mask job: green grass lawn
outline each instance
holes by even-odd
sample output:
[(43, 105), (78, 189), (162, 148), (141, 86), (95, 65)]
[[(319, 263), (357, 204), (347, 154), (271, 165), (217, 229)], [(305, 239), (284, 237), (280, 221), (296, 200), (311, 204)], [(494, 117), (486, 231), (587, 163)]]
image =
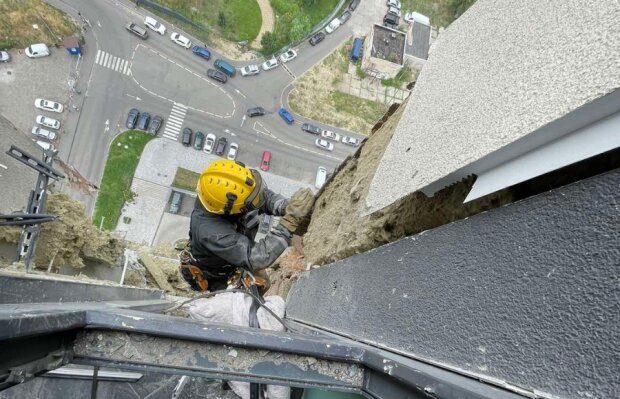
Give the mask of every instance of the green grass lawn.
[[(59, 37), (75, 35), (79, 30), (66, 15), (55, 8), (38, 0), (0, 0), (0, 49), (9, 48), (24, 48), (33, 43), (44, 43), (51, 45), (62, 43)], [(32, 27), (37, 24), (37, 29)]]
[(195, 191), (198, 180), (201, 174), (190, 170), (178, 167), (172, 184), (173, 187), (190, 191)]
[(447, 27), (451, 23), (471, 6), (476, 0), (401, 0), (401, 10), (403, 13), (411, 11), (415, 11), (427, 16), (430, 18), (431, 25)]
[(107, 230), (115, 229), (124, 203), (133, 199), (133, 194), (130, 189), (135, 170), (145, 146), (154, 136), (135, 130), (130, 130), (121, 134), (114, 139), (111, 145), (97, 199), (93, 219), (93, 223), (98, 227), (103, 217), (103, 228)]
[[(254, 40), (258, 34), (262, 23), (262, 19), (260, 9), (256, 0), (158, 0), (159, 3), (183, 15), (194, 22), (201, 25), (206, 29), (218, 32), (225, 38), (232, 41)], [(208, 37), (204, 36), (192, 31), (200, 40), (207, 41)], [(175, 25), (179, 25), (178, 21), (174, 20)], [(224, 15), (220, 20), (220, 13)]]
[[(271, 4), (273, 8), (277, 18), (274, 35), (269, 41), (262, 42), (262, 52), (266, 55), (271, 54), (289, 44), (294, 43), (302, 39), (310, 32), (312, 28), (330, 14), (338, 4), (338, 0), (271, 0)], [(345, 2), (345, 7), (349, 4)]]
[(349, 94), (338, 91), (331, 92), (331, 99), (335, 108), (341, 112), (360, 117), (369, 123), (373, 123), (383, 116), (387, 109), (387, 108), (384, 104), (354, 96)]

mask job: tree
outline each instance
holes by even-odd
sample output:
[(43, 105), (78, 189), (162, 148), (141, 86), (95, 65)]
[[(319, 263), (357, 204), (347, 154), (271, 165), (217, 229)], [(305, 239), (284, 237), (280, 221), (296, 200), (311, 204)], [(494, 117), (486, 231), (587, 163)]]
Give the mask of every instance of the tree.
[(301, 15), (293, 19), (289, 33), (289, 38), (293, 43), (303, 38), (309, 29), (310, 25), (310, 18), (306, 15)]
[(273, 32), (269, 31), (268, 31), (263, 34), (261, 40), (262, 52), (265, 54), (272, 54), (276, 51), (278, 50), (278, 45), (276, 36)]
[(226, 25), (226, 17), (224, 13), (225, 12), (220, 11), (218, 15), (218, 25), (222, 28), (224, 28)]

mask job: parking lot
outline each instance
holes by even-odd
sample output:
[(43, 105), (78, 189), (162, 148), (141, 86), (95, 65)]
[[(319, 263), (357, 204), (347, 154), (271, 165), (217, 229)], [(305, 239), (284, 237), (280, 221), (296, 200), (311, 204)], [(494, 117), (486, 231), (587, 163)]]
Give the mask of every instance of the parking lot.
[[(0, 63), (0, 94), (0, 112), (8, 119), (21, 131), (30, 137), (32, 127), (36, 125), (35, 119), (38, 114), (52, 117), (61, 121), (61, 138), (64, 130), (68, 112), (69, 88), (68, 82), (71, 72), (74, 68), (76, 59), (72, 57), (63, 49), (51, 48), (51, 56), (32, 59), (23, 54), (23, 50), (10, 52), (12, 59), (10, 63)], [(47, 112), (34, 107), (35, 98), (43, 98), (61, 103), (65, 106), (65, 110), (62, 114)]]

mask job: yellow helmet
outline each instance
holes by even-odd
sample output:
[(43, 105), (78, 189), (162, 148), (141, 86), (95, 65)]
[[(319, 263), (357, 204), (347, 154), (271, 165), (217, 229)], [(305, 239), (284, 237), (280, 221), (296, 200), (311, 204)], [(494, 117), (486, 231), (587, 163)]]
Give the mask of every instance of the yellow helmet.
[(217, 214), (236, 214), (260, 208), (263, 204), (266, 185), (257, 171), (246, 167), (240, 162), (228, 160), (219, 160), (211, 163), (202, 173), (198, 181), (196, 191), (201, 202), (207, 211)]

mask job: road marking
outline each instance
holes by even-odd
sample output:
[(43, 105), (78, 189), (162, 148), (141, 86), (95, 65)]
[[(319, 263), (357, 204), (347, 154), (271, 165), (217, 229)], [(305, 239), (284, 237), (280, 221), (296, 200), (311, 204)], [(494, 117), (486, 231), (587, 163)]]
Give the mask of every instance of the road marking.
[(246, 115), (244, 114), (242, 117), (242, 121), (240, 127), (243, 127), (243, 125), (246, 119)]
[(141, 101), (142, 99), (140, 97), (132, 95), (128, 93), (126, 93), (126, 96), (133, 98), (138, 101)]
[[(224, 119), (233, 117), (236, 111), (236, 104), (231, 94), (210, 80), (195, 72), (168, 58), (151, 48), (142, 44), (137, 44), (132, 53), (130, 63), (134, 60), (137, 50), (141, 47), (155, 54), (173, 64), (177, 65), (205, 82), (205, 84), (209, 84), (220, 90), (223, 94), (229, 98), (232, 103), (233, 108), (231, 113), (227, 113), (223, 115), (216, 114), (206, 110), (193, 107), (186, 105), (181, 106), (186, 110), (191, 110), (217, 118), (221, 118)], [(179, 104), (174, 100), (153, 92), (144, 86), (128, 71), (128, 75), (132, 76), (134, 83), (147, 92), (157, 97), (175, 104)]]
[(163, 136), (164, 137), (172, 140), (177, 141), (181, 130), (185, 115), (187, 111), (187, 106), (174, 102), (171, 110), (164, 129)]
[(130, 76), (129, 61), (113, 55), (102, 50), (98, 50), (95, 60), (95, 63), (101, 66), (112, 70)]
[(109, 124), (109, 120), (106, 120), (105, 125), (105, 130), (103, 130), (107, 133), (109, 130), (110, 129)]
[(290, 70), (286, 65), (287, 64), (282, 64), (283, 67), (287, 72), (293, 79), (296, 79), (296, 77)]
[(102, 26), (100, 22), (101, 21), (98, 21), (96, 22), (99, 28), (103, 27)]
[(247, 98), (246, 95), (245, 96), (242, 92), (235, 88), (235, 91), (240, 95), (245, 98)]

